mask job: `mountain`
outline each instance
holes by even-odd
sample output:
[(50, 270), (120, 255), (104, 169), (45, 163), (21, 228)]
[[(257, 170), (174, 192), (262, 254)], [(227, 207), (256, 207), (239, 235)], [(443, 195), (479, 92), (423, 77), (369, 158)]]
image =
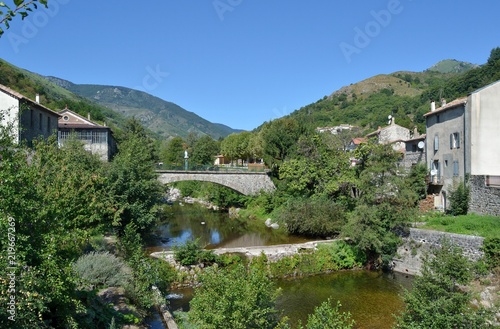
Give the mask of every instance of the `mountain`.
[(192, 112), (186, 110), (176, 104), (164, 100), (144, 92), (124, 87), (103, 85), (81, 84), (75, 84), (66, 80), (54, 77), (45, 77), (50, 81), (70, 91), (75, 94), (83, 97), (123, 115), (126, 117), (134, 117), (140, 121), (145, 127), (156, 133), (163, 138), (168, 138), (178, 136), (185, 138), (191, 133), (199, 135), (209, 135), (215, 140), (241, 130), (236, 130), (222, 124), (212, 123), (204, 119)]
[[(298, 109), (289, 115), (311, 128), (349, 124), (361, 127), (365, 132), (369, 132), (387, 124), (387, 118), (390, 114), (399, 125), (412, 129), (416, 126), (420, 132), (425, 131), (425, 121), (423, 115), (430, 110), (430, 102), (445, 99), (452, 100), (458, 97), (464, 96), (477, 89), (499, 79), (499, 72), (500, 58), (500, 48), (497, 55), (491, 57), (487, 64), (480, 66), (454, 60), (441, 61), (430, 68), (421, 72), (400, 71), (389, 74), (382, 74), (371, 77), (362, 81), (345, 86), (315, 102)], [(498, 50), (494, 50), (491, 54), (496, 54)]]
[(454, 59), (446, 59), (448, 60), (443, 60), (437, 63), (428, 69), (428, 71), (434, 71), (442, 73), (462, 73), (474, 68), (478, 67), (478, 65), (466, 62), (459, 61)]

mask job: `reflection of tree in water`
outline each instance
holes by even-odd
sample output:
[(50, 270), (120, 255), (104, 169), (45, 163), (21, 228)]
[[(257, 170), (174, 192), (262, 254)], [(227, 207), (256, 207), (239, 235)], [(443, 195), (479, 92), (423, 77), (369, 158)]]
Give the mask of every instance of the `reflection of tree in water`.
[(294, 242), (294, 237), (288, 237), (283, 231), (275, 230), (266, 227), (263, 222), (257, 220), (237, 219), (230, 219), (227, 213), (217, 212), (207, 209), (199, 205), (184, 204), (183, 206), (176, 204), (172, 206), (172, 215), (164, 222), (160, 224), (155, 228), (154, 233), (158, 238), (157, 244), (164, 248), (169, 248), (174, 245), (178, 244), (182, 244), (190, 240), (198, 239), (200, 246), (209, 248), (226, 247), (239, 247), (276, 244), (298, 242), (303, 242), (303, 239)]

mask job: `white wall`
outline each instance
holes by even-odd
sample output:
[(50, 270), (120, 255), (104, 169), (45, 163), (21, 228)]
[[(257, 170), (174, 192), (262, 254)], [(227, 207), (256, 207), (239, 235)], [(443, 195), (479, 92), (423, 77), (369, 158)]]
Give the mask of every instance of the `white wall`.
[(19, 141), (19, 101), (15, 98), (5, 93), (0, 91), (0, 112), (3, 118), (0, 121), (0, 125), (6, 127), (9, 123), (12, 124), (12, 130), (13, 128), (12, 134), (14, 137), (14, 141), (18, 143)]
[(469, 100), (471, 108), (471, 175), (489, 175), (500, 176), (500, 148), (498, 144), (500, 143), (500, 81), (474, 92), (469, 96)]

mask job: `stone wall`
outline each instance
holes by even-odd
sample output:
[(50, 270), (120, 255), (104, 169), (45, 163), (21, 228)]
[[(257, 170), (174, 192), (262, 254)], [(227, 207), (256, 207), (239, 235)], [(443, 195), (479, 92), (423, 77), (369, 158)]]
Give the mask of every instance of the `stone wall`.
[(276, 187), (267, 173), (249, 172), (240, 173), (236, 172), (212, 172), (190, 171), (174, 171), (158, 170), (158, 180), (163, 184), (167, 184), (179, 181), (204, 181), (216, 183), (228, 187), (245, 195), (256, 195), (262, 191), (270, 192), (274, 191)]
[(470, 176), (469, 182), (470, 190), (470, 200), (469, 211), (476, 214), (487, 215), (500, 216), (500, 188), (492, 187), (487, 187), (485, 184), (485, 176), (475, 176)]
[(412, 228), (409, 236), (404, 238), (404, 244), (398, 248), (397, 255), (393, 262), (393, 270), (396, 272), (406, 273), (412, 275), (419, 274), (422, 264), (422, 258), (426, 252), (429, 252), (433, 249), (441, 247), (441, 243), (443, 239), (448, 239), (454, 244), (462, 248), (465, 256), (472, 260), (477, 260), (483, 256), (481, 249), (484, 239), (483, 237), (465, 235), (448, 233), (429, 230), (425, 230)]

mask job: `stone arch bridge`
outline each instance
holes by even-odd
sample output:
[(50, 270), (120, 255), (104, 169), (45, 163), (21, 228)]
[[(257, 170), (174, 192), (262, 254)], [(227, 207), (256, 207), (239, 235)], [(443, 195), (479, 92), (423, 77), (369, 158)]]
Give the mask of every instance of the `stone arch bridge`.
[(220, 171), (186, 171), (164, 170), (157, 170), (158, 179), (162, 184), (166, 184), (181, 181), (203, 181), (210, 182), (222, 185), (232, 189), (245, 195), (256, 195), (261, 191), (272, 192), (276, 187), (266, 172), (242, 172)]

